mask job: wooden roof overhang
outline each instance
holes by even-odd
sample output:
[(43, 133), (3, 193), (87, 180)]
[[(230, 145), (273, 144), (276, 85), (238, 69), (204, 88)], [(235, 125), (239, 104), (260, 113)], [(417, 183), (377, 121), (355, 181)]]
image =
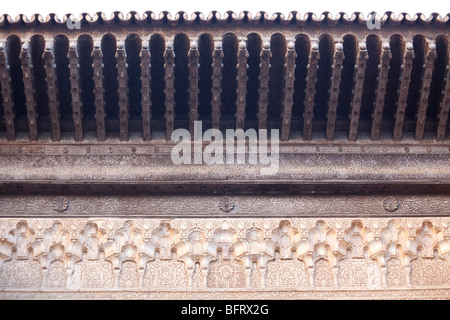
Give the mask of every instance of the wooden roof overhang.
[[(218, 194), (265, 195), (332, 194), (345, 195), (390, 194), (450, 194), (450, 152), (448, 115), (450, 106), (450, 26), (449, 15), (395, 15), (389, 12), (380, 17), (380, 29), (370, 29), (364, 16), (358, 13), (350, 15), (325, 13), (320, 16), (291, 12), (289, 16), (227, 12), (224, 16), (214, 11), (209, 15), (179, 13), (174, 17), (167, 13), (117, 13), (108, 18), (102, 13), (81, 15), (79, 30), (72, 15), (63, 16), (0, 17), (0, 193), (9, 195), (34, 194), (141, 194)], [(275, 176), (260, 176), (259, 166), (227, 166), (175, 165), (170, 161), (171, 134), (177, 127), (192, 130), (194, 121), (203, 120), (203, 129), (280, 129), (280, 168)]]

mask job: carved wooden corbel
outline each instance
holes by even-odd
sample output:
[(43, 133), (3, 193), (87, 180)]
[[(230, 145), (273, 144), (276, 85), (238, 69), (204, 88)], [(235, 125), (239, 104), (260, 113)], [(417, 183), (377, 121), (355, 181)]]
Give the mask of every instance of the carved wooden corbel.
[(222, 80), (222, 70), (223, 66), (222, 62), (223, 58), (222, 43), (218, 40), (215, 44), (215, 49), (213, 53), (212, 72), (212, 85), (211, 92), (212, 96), (211, 107), (212, 111), (211, 115), (212, 121), (212, 128), (220, 129), (221, 107), (221, 96), (222, 90), (221, 86)]
[(388, 77), (390, 66), (390, 62), (392, 55), (390, 50), (390, 46), (389, 42), (383, 42), (383, 50), (381, 54), (381, 58), (379, 68), (378, 82), (377, 86), (376, 95), (372, 117), (371, 136), (371, 140), (379, 140), (380, 136), (381, 124), (383, 116), (383, 111), (385, 103), (385, 99), (387, 91), (387, 85)]
[(307, 67), (308, 71), (306, 88), (305, 90), (306, 94), (305, 99), (305, 109), (304, 116), (303, 139), (308, 141), (312, 139), (312, 123), (314, 116), (314, 99), (316, 91), (315, 88), (317, 80), (318, 61), (320, 57), (319, 52), (319, 47), (317, 42), (312, 42), (311, 46), (311, 50), (309, 58), (309, 63)]
[(7, 140), (11, 141), (15, 139), (15, 128), (14, 117), (15, 119), (13, 96), (11, 79), (9, 71), (9, 67), (8, 62), (6, 51), (6, 45), (2, 42), (0, 42), (0, 79), (1, 93), (3, 101), (2, 101), (4, 112), (4, 116), (6, 124), (6, 132)]
[(236, 92), (237, 96), (236, 107), (236, 129), (244, 129), (245, 124), (246, 112), (246, 104), (247, 82), (247, 68), (248, 70), (247, 60), (248, 56), (247, 45), (245, 41), (241, 41), (239, 44), (238, 58), (237, 71), (237, 88)]
[(168, 40), (164, 54), (165, 64), (164, 62), (165, 75), (164, 79), (165, 83), (165, 91), (164, 89), (165, 97), (165, 103), (164, 101), (166, 111), (164, 116), (166, 120), (166, 139), (170, 141), (172, 133), (174, 130), (175, 108), (175, 90), (174, 86), (175, 82), (174, 71), (175, 66), (174, 63), (174, 59), (173, 42)]
[(257, 113), (258, 121), (258, 129), (267, 129), (267, 114), (268, 106), (269, 84), (269, 75), (271, 54), (269, 41), (265, 41), (260, 55), (260, 64), (259, 87), (258, 91), (259, 95), (258, 102), (258, 115)]
[(71, 96), (71, 100), (72, 112), (74, 124), (74, 137), (75, 141), (83, 141), (83, 131), (82, 120), (83, 116), (80, 83), (79, 69), (77, 47), (76, 40), (69, 43), (69, 48), (67, 56), (69, 60), (69, 67), (70, 75), (69, 77), (71, 89), (70, 90)]
[(142, 106), (142, 116), (143, 134), (143, 138), (145, 142), (151, 140), (151, 109), (152, 105), (151, 98), (151, 69), (149, 44), (144, 44), (141, 50), (140, 55), (141, 61), (140, 65), (141, 69), (141, 94), (142, 98), (141, 102)]
[(415, 56), (412, 43), (408, 42), (406, 45), (407, 50), (403, 59), (401, 79), (398, 94), (397, 111), (395, 115), (395, 123), (393, 135), (393, 140), (398, 141), (402, 139), (403, 124), (405, 115), (405, 111), (407, 106), (407, 100), (409, 91), (409, 87), (411, 79), (411, 74), (414, 60)]
[(199, 76), (198, 72), (199, 68), (199, 60), (198, 43), (194, 41), (190, 43), (190, 49), (188, 55), (189, 63), (188, 61), (189, 77), (189, 113), (189, 130), (193, 135), (194, 131), (194, 123), (198, 118), (198, 101), (199, 87), (198, 89)]
[(94, 48), (92, 54), (93, 60), (94, 82), (94, 88), (95, 100), (94, 102), (96, 111), (95, 115), (97, 127), (97, 141), (106, 141), (105, 117), (106, 119), (104, 103), (103, 75), (103, 66), (102, 59), (103, 55), (101, 49), (100, 41), (98, 41), (94, 44)]
[(415, 132), (415, 140), (421, 141), (423, 138), (425, 126), (425, 122), (427, 114), (428, 103), (431, 86), (433, 70), (434, 70), (434, 64), (437, 57), (436, 46), (436, 42), (430, 42), (428, 48), (428, 52), (425, 59), (423, 79), (421, 88), (420, 93), (419, 103), (416, 118), (417, 118)]
[(295, 46), (295, 42), (291, 40), (288, 44), (288, 49), (286, 54), (285, 75), (285, 81), (283, 99), (282, 127), (281, 136), (281, 140), (285, 141), (289, 140), (291, 123), (292, 117), (293, 97), (294, 93), (295, 69), (295, 61), (296, 57)]
[(368, 56), (366, 45), (364, 42), (361, 42), (359, 46), (359, 52), (358, 57), (355, 68), (354, 86), (353, 93), (353, 97), (352, 101), (351, 112), (349, 116), (350, 120), (349, 133), (348, 139), (351, 141), (356, 141), (359, 123), (360, 115), (360, 111), (362, 100), (365, 76), (366, 64)]
[(333, 140), (334, 136), (335, 129), (335, 125), (337, 114), (338, 101), (340, 90), (341, 76), (343, 65), (344, 56), (343, 47), (343, 43), (336, 43), (334, 56), (332, 68), (333, 72), (332, 75), (330, 93), (328, 105), (326, 137), (327, 140)]
[(117, 63), (116, 65), (118, 74), (117, 80), (118, 84), (118, 97), (120, 130), (119, 137), (121, 141), (127, 141), (129, 133), (128, 125), (129, 117), (129, 111), (128, 88), (128, 75), (126, 59), (126, 53), (125, 48), (124, 41), (118, 41), (117, 46), (116, 54), (115, 55)]
[(60, 120), (59, 104), (58, 95), (58, 91), (57, 83), (54, 60), (53, 43), (48, 41), (46, 44), (45, 50), (43, 54), (44, 66), (46, 73), (47, 92), (52, 132), (52, 141), (59, 141), (61, 137)]
[(28, 122), (29, 130), (29, 134), (30, 140), (34, 141), (38, 140), (37, 118), (38, 118), (36, 103), (34, 97), (33, 79), (32, 70), (32, 65), (29, 50), (29, 43), (25, 42), (22, 46), (20, 55), (21, 63), (22, 63), (23, 81), (25, 94)]
[(444, 141), (446, 133), (446, 129), (447, 125), (450, 106), (450, 55), (448, 59), (449, 63), (446, 68), (447, 77), (446, 75), (446, 83), (444, 91), (444, 96), (441, 102), (440, 112), (438, 115), (437, 134), (436, 141)]

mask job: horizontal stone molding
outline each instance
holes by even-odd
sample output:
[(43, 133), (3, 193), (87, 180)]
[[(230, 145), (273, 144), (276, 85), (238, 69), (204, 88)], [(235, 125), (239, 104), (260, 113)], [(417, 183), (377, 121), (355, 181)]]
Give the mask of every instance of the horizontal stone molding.
[[(132, 137), (126, 142), (121, 142), (117, 139), (111, 139), (106, 143), (98, 142), (87, 136), (84, 142), (74, 142), (69, 139), (65, 139), (59, 144), (49, 143), (49, 137), (42, 142), (29, 143), (28, 141), (17, 141), (13, 143), (7, 143), (5, 138), (0, 136), (0, 142), (5, 142), (0, 145), (0, 156), (28, 156), (33, 155), (50, 156), (75, 155), (79, 156), (94, 155), (151, 155), (157, 153), (163, 155), (170, 155), (176, 143), (170, 142), (156, 141), (148, 142), (144, 144)], [(418, 155), (422, 154), (433, 155), (445, 155), (450, 154), (450, 147), (448, 143), (430, 143), (432, 140), (423, 143), (407, 141), (396, 141), (395, 144), (384, 141), (369, 141), (366, 139), (361, 139), (356, 143), (343, 140), (333, 141), (322, 141), (306, 142), (296, 139), (292, 139), (289, 141), (279, 141), (279, 154), (333, 154), (356, 155)], [(202, 151), (211, 143), (203, 142)], [(248, 155), (248, 144), (244, 147)], [(271, 144), (269, 140), (268, 147), (269, 152)]]
[(0, 181), (15, 181), (19, 180), (34, 181), (48, 180), (53, 182), (62, 181), (113, 181), (117, 182), (126, 181), (166, 181), (231, 180), (235, 181), (256, 180), (264, 180), (268, 181), (279, 180), (290, 181), (294, 180), (317, 181), (326, 180), (349, 181), (419, 181), (430, 180), (441, 183), (450, 181), (450, 154), (406, 154), (398, 155), (385, 153), (375, 154), (325, 154), (321, 153), (313, 154), (280, 154), (278, 172), (273, 175), (261, 175), (261, 168), (269, 168), (270, 164), (247, 164), (223, 165), (189, 164), (175, 165), (171, 160), (170, 154), (137, 155), (132, 153), (125, 155), (114, 155), (112, 150), (110, 155), (36, 155), (0, 156)]
[(270, 300), (311, 299), (319, 299), (346, 300), (351, 299), (364, 300), (368, 299), (387, 300), (423, 299), (442, 300), (450, 300), (450, 289), (446, 288), (438, 289), (409, 289), (387, 290), (341, 290), (337, 291), (323, 290), (311, 291), (307, 290), (299, 291), (295, 290), (281, 291), (273, 291), (265, 289), (256, 291), (218, 290), (196, 291), (192, 290), (156, 291), (149, 290), (141, 291), (136, 290), (118, 291), (111, 290), (105, 291), (28, 291), (0, 291), (0, 299), (32, 300), (51, 299), (63, 300), (66, 299), (74, 300), (83, 299), (103, 300), (118, 299), (124, 300), (128, 299), (167, 300), (253, 300), (257, 299)]
[[(108, 218), (121, 217), (149, 217), (171, 218), (184, 216), (188, 218), (201, 217), (231, 217), (235, 218), (250, 217), (364, 217), (444, 216), (450, 215), (450, 197), (445, 195), (393, 195), (387, 193), (383, 195), (316, 195), (312, 194), (308, 195), (275, 196), (261, 195), (165, 195), (116, 196), (108, 195), (46, 195), (38, 196), (0, 195), (0, 217), (61, 218), (85, 216), (90, 217)], [(224, 198), (229, 198), (234, 205), (225, 211), (219, 207)], [(58, 206), (55, 202), (62, 197), (68, 204), (64, 207)], [(189, 186), (183, 186), (184, 190)]]

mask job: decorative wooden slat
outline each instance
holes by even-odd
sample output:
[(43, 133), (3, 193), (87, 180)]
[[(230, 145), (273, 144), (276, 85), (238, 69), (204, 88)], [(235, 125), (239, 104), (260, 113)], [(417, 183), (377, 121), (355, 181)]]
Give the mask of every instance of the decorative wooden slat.
[(151, 67), (150, 60), (151, 56), (150, 55), (149, 44), (147, 45), (143, 45), (140, 54), (141, 61), (140, 65), (141, 69), (141, 94), (142, 98), (141, 102), (142, 108), (143, 134), (143, 140), (147, 141), (151, 140), (151, 73), (150, 69)]
[(356, 141), (357, 137), (360, 115), (360, 107), (361, 109), (363, 91), (365, 78), (365, 73), (368, 56), (366, 45), (363, 41), (359, 45), (359, 50), (358, 57), (355, 68), (353, 95), (351, 107), (351, 112), (349, 115), (350, 120), (348, 140), (352, 141)]
[(445, 138), (447, 125), (450, 106), (450, 54), (448, 58), (449, 63), (446, 68), (446, 83), (445, 88), (443, 92), (444, 96), (441, 102), (440, 111), (438, 117), (437, 132), (436, 141), (444, 141)]
[(336, 43), (335, 48), (336, 50), (334, 54), (333, 64), (332, 68), (333, 72), (331, 80), (330, 96), (329, 97), (327, 118), (326, 137), (327, 140), (334, 140), (335, 124), (337, 115), (338, 99), (339, 98), (342, 68), (344, 58), (343, 47), (342, 43)]
[(72, 110), (74, 125), (74, 141), (83, 141), (82, 112), (82, 105), (80, 85), (77, 45), (76, 41), (72, 41), (69, 46), (68, 54), (67, 56), (69, 60), (70, 81), (71, 89), (70, 91), (71, 95), (71, 102)]
[(397, 111), (395, 115), (395, 123), (393, 135), (393, 140), (398, 141), (402, 139), (403, 124), (404, 120), (405, 112), (407, 105), (407, 101), (411, 76), (412, 69), (415, 56), (412, 43), (408, 42), (406, 45), (407, 50), (406, 50), (402, 67), (402, 72), (398, 94)]
[(165, 63), (164, 62), (165, 75), (164, 79), (165, 83), (165, 91), (164, 89), (165, 97), (165, 108), (166, 130), (166, 139), (170, 141), (172, 133), (174, 130), (175, 106), (174, 71), (174, 60), (173, 41), (168, 41), (164, 55)]
[(4, 112), (4, 115), (6, 127), (6, 134), (7, 140), (15, 140), (15, 128), (14, 119), (15, 115), (14, 110), (14, 105), (12, 91), (12, 87), (11, 78), (9, 72), (9, 68), (8, 61), (5, 48), (7, 48), (3, 42), (0, 42), (0, 81)]
[(419, 104), (417, 113), (416, 118), (417, 118), (415, 132), (415, 139), (419, 141), (423, 139), (424, 130), (429, 96), (435, 59), (437, 58), (436, 48), (436, 44), (432, 41), (429, 45), (429, 49), (425, 59), (424, 72), (420, 93)]
[(128, 127), (129, 113), (128, 86), (128, 76), (126, 58), (126, 54), (124, 45), (124, 41), (118, 41), (117, 46), (116, 54), (115, 55), (117, 63), (116, 65), (118, 73), (117, 79), (118, 83), (118, 94), (119, 116), (120, 130), (119, 137), (121, 141), (127, 141), (129, 137), (129, 131)]
[(213, 53), (212, 72), (212, 86), (211, 90), (212, 98), (211, 104), (212, 112), (211, 110), (212, 128), (220, 129), (221, 107), (221, 96), (222, 88), (221, 90), (222, 74), (222, 70), (223, 66), (222, 62), (223, 58), (222, 43), (218, 40), (215, 44), (215, 49)]
[(188, 64), (189, 72), (189, 129), (192, 135), (194, 134), (194, 123), (198, 118), (198, 98), (199, 90), (198, 85), (199, 77), (198, 73), (199, 67), (199, 57), (198, 46), (197, 42), (193, 41), (190, 46), (190, 50), (188, 54), (188, 58), (189, 60)]
[(270, 45), (270, 41), (265, 41), (260, 55), (260, 66), (259, 85), (258, 94), (259, 92), (258, 105), (258, 129), (267, 129), (267, 112), (268, 106), (269, 84), (269, 80), (270, 60), (271, 56)]
[(374, 111), (372, 115), (371, 140), (379, 140), (380, 136), (381, 124), (383, 116), (383, 111), (385, 103), (386, 92), (389, 70), (390, 66), (389, 66), (392, 55), (390, 51), (390, 46), (388, 42), (383, 42), (383, 51), (381, 55), (381, 59), (379, 67), (378, 85), (377, 86)]
[(312, 136), (312, 121), (314, 117), (313, 108), (314, 110), (314, 104), (315, 88), (317, 79), (317, 75), (318, 63), (320, 57), (318, 49), (318, 45), (315, 41), (311, 45), (311, 50), (309, 59), (309, 63), (307, 67), (308, 71), (307, 78), (307, 82), (305, 92), (306, 92), (305, 101), (304, 123), (303, 132), (303, 140), (311, 140)]
[(246, 107), (247, 77), (247, 68), (248, 70), (247, 60), (248, 56), (247, 45), (245, 41), (241, 41), (239, 44), (238, 58), (237, 71), (237, 88), (236, 92), (237, 94), (236, 109), (236, 129), (244, 129), (246, 115), (245, 111)]
[(288, 48), (286, 56), (286, 62), (285, 66), (286, 70), (283, 102), (282, 127), (281, 136), (281, 140), (285, 141), (289, 139), (292, 115), (293, 99), (294, 92), (295, 70), (295, 61), (296, 57), (295, 46), (295, 42), (291, 41), (288, 45)]
[(56, 72), (55, 73), (56, 66), (54, 63), (53, 42), (46, 42), (45, 50), (43, 54), (44, 66), (46, 73), (47, 92), (52, 132), (52, 141), (59, 141), (61, 138), (60, 120), (59, 103), (58, 98)]
[(32, 67), (29, 51), (29, 45), (26, 41), (25, 43), (23, 43), (20, 55), (21, 65), (23, 75), (23, 79), (26, 103), (28, 121), (29, 131), (29, 136), (31, 140), (38, 140), (38, 134), (37, 125), (36, 121), (38, 117), (36, 107), (36, 103), (34, 97)]
[(95, 116), (97, 125), (97, 140), (102, 141), (106, 141), (105, 116), (104, 100), (103, 77), (103, 72), (102, 55), (100, 43), (101, 42), (97, 41), (94, 46), (92, 54), (93, 60), (94, 82), (94, 88), (95, 100), (94, 105), (95, 103), (96, 112)]

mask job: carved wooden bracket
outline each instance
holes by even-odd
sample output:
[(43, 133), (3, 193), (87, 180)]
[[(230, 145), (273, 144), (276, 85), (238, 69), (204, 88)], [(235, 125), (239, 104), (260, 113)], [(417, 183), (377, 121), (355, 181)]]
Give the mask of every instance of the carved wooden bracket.
[(0, 77), (1, 93), (3, 101), (2, 102), (4, 111), (4, 115), (6, 122), (6, 128), (7, 140), (11, 141), (15, 139), (15, 130), (14, 117), (15, 119), (13, 96), (11, 80), (7, 58), (5, 50), (5, 44), (2, 42), (0, 42)]
[(426, 115), (427, 117), (428, 100), (430, 92), (433, 72), (434, 68), (434, 63), (437, 57), (436, 48), (436, 44), (432, 41), (429, 45), (429, 49), (425, 59), (423, 79), (421, 88), (420, 95), (419, 103), (416, 118), (417, 118), (415, 132), (415, 139), (419, 141), (423, 139), (425, 125)]
[(117, 45), (116, 53), (115, 55), (117, 63), (116, 68), (117, 66), (118, 75), (117, 79), (118, 85), (118, 95), (119, 99), (118, 103), (119, 107), (119, 114), (120, 130), (119, 137), (121, 141), (128, 141), (128, 135), (129, 108), (128, 91), (128, 74), (127, 67), (125, 46), (123, 41), (119, 41)]
[(401, 140), (406, 107), (407, 107), (407, 100), (409, 91), (409, 87), (411, 78), (411, 74), (413, 66), (413, 61), (415, 56), (412, 43), (407, 43), (405, 55), (403, 60), (401, 77), (398, 96), (397, 111), (395, 117), (395, 125), (393, 135), (393, 140), (397, 141)]
[(281, 140), (285, 141), (289, 139), (292, 116), (293, 98), (294, 92), (295, 70), (295, 61), (296, 55), (295, 48), (295, 44), (292, 40), (288, 45), (288, 50), (286, 55), (286, 59), (285, 70), (286, 68), (285, 77), (284, 93), (283, 104), (283, 111), (281, 116), (282, 122)]
[(335, 44), (336, 50), (334, 54), (333, 65), (332, 67), (333, 71), (331, 82), (330, 94), (328, 106), (326, 137), (327, 140), (333, 140), (334, 136), (335, 127), (335, 123), (337, 115), (338, 100), (340, 91), (339, 91), (341, 80), (341, 76), (344, 58), (343, 47), (342, 43)]
[(257, 117), (258, 117), (258, 129), (267, 129), (267, 111), (268, 107), (269, 85), (269, 75), (271, 54), (269, 41), (265, 41), (263, 44), (263, 48), (260, 54), (260, 64), (259, 87), (258, 91), (259, 95), (258, 104), (259, 105)]
[(165, 78), (164, 76), (165, 83), (165, 87), (164, 91), (165, 95), (165, 102), (164, 102), (166, 110), (164, 116), (166, 120), (166, 139), (170, 141), (172, 133), (174, 130), (175, 108), (175, 92), (174, 61), (173, 42), (168, 40), (164, 56), (165, 62), (164, 66), (165, 70)]
[(222, 61), (223, 58), (222, 43), (218, 41), (215, 44), (215, 49), (213, 53), (212, 74), (212, 86), (211, 91), (212, 95), (211, 108), (212, 112), (211, 114), (212, 124), (212, 128), (220, 129), (221, 107), (221, 96), (222, 90), (221, 86), (222, 78), (222, 70), (223, 66)]
[(48, 42), (46, 46), (45, 50), (43, 54), (44, 63), (44, 67), (46, 72), (46, 77), (48, 101), (50, 111), (50, 115), (52, 132), (52, 141), (59, 141), (61, 137), (60, 120), (59, 106), (58, 95), (58, 90), (56, 76), (54, 60), (53, 47), (53, 43)]
[(70, 75), (69, 80), (70, 78), (71, 90), (71, 102), (73, 118), (74, 126), (74, 137), (75, 141), (83, 141), (83, 131), (82, 120), (83, 116), (80, 84), (79, 71), (78, 56), (76, 42), (74, 41), (70, 43), (68, 53)]
[(237, 75), (236, 106), (236, 129), (244, 129), (246, 114), (245, 108), (246, 108), (247, 81), (247, 68), (248, 70), (247, 59), (248, 55), (247, 46), (245, 41), (241, 41), (239, 44), (238, 58), (237, 71)]
[(143, 139), (148, 142), (151, 138), (151, 105), (152, 107), (151, 98), (151, 69), (150, 56), (149, 45), (143, 45), (140, 53), (141, 63), (140, 65), (141, 69), (141, 88), (142, 102), (141, 100), (142, 108), (142, 115), (143, 135)]
[(105, 119), (106, 117), (104, 105), (105, 104), (104, 100), (103, 77), (103, 67), (102, 58), (103, 56), (100, 45), (100, 41), (94, 44), (94, 48), (92, 52), (93, 61), (94, 81), (94, 88), (95, 100), (94, 102), (96, 110), (95, 116), (96, 120), (97, 128), (97, 141), (106, 141), (106, 136)]
[(385, 103), (385, 99), (387, 91), (386, 89), (387, 87), (388, 76), (390, 65), (390, 61), (392, 57), (388, 41), (383, 44), (383, 50), (381, 54), (381, 58), (379, 68), (378, 82), (377, 86), (376, 95), (372, 117), (371, 140), (380, 140), (380, 135), (381, 123), (383, 115), (383, 111)]
[(314, 116), (314, 111), (313, 113), (314, 105), (314, 97), (316, 92), (315, 89), (317, 80), (317, 76), (318, 62), (320, 57), (317, 43), (313, 42), (311, 46), (311, 50), (310, 54), (309, 63), (307, 68), (308, 70), (307, 83), (305, 93), (306, 91), (305, 106), (304, 120), (303, 135), (303, 139), (307, 141), (312, 139), (312, 123)]
[(190, 49), (188, 56), (189, 64), (188, 62), (189, 76), (189, 103), (188, 101), (189, 109), (189, 130), (193, 136), (194, 133), (194, 122), (198, 120), (198, 101), (199, 87), (198, 89), (199, 76), (198, 72), (199, 68), (199, 61), (198, 42), (191, 42)]
[(444, 96), (441, 102), (440, 110), (441, 110), (438, 116), (438, 124), (436, 141), (444, 141), (445, 137), (448, 120), (449, 111), (450, 107), (450, 52), (448, 59), (449, 63), (446, 68), (446, 83), (444, 91)]
[(33, 72), (32, 65), (29, 52), (29, 43), (25, 42), (22, 46), (20, 56), (23, 75), (23, 79), (25, 94), (28, 122), (30, 139), (33, 141), (38, 140), (38, 134), (37, 121), (36, 123), (38, 117), (34, 95), (33, 80)]

